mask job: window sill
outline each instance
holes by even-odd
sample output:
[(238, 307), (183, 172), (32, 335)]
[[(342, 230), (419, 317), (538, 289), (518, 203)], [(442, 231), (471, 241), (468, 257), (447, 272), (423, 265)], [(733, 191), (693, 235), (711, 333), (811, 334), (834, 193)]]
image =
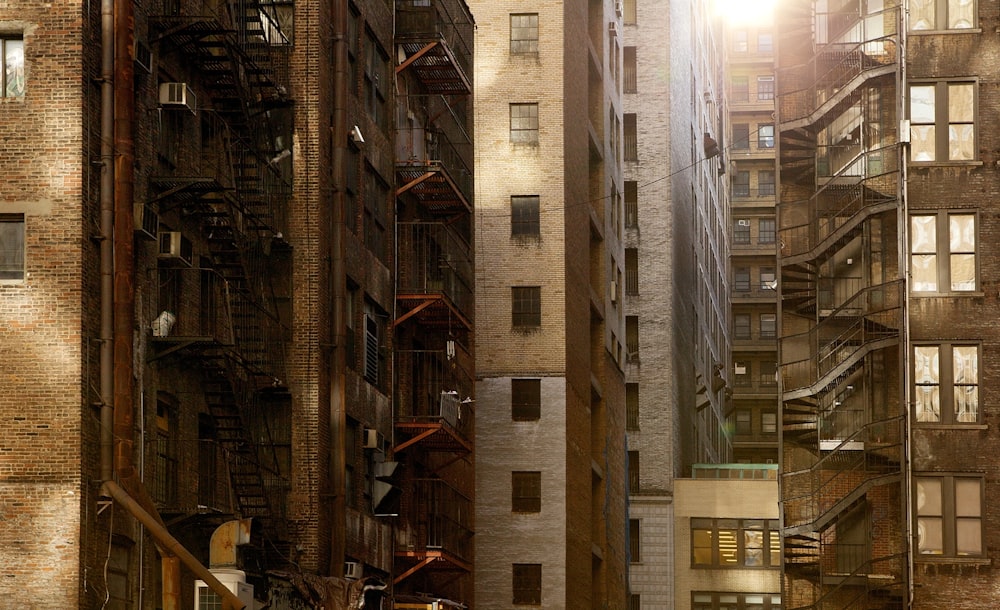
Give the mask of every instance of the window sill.
[(983, 161), (978, 160), (958, 161), (918, 161), (908, 160), (909, 167), (916, 169), (921, 168), (944, 167), (980, 167), (984, 165)]
[(992, 565), (992, 560), (987, 557), (948, 557), (940, 556), (914, 555), (914, 563), (937, 564), (972, 565), (982, 566)]
[(931, 430), (989, 430), (989, 424), (956, 424), (928, 423), (918, 422), (914, 421), (912, 426), (916, 429)]
[(955, 29), (933, 30), (908, 30), (908, 34), (912, 36), (935, 35), (966, 34), (982, 34), (983, 32), (982, 28), (953, 28)]
[(984, 292), (980, 291), (961, 291), (941, 292), (911, 291), (909, 295), (913, 298), (944, 298), (967, 297), (982, 297), (986, 296)]

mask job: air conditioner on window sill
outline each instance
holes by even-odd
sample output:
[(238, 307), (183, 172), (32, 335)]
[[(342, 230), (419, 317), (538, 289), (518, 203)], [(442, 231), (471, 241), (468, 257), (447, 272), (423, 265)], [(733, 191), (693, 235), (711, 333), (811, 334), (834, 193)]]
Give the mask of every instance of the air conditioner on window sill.
[(361, 578), (363, 574), (363, 563), (348, 561), (344, 563), (344, 578), (352, 580), (357, 580)]
[(364, 428), (364, 449), (371, 449), (380, 451), (383, 450), (384, 444), (384, 436), (374, 428)]
[(175, 231), (168, 231), (166, 232), (159, 232), (158, 237), (159, 244), (158, 257), (161, 260), (169, 260), (179, 262), (188, 266), (193, 266), (193, 246), (189, 239), (184, 236), (181, 232)]
[(195, 94), (187, 84), (183, 82), (165, 82), (160, 84), (159, 89), (159, 102), (162, 107), (185, 107), (193, 113), (195, 113), (197, 107)]

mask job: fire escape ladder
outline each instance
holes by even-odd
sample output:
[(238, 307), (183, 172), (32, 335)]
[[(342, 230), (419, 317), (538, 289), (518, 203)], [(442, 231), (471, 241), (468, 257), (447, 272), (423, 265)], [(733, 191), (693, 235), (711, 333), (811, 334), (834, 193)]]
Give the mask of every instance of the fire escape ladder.
[(396, 13), (396, 39), (400, 54), (400, 62), (396, 69), (397, 74), (405, 70), (413, 71), (427, 93), (451, 95), (469, 95), (472, 91), (469, 44), (473, 36), (473, 22), (466, 9), (460, 3), (447, 0), (429, 0), (421, 3), (410, 2), (398, 3)]

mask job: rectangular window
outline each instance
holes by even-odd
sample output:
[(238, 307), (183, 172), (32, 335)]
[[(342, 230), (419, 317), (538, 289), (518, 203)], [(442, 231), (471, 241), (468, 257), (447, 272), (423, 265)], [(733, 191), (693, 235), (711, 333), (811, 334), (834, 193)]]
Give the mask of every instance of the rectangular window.
[(541, 605), (542, 573), (542, 564), (512, 564), (513, 576), (512, 581), (512, 600), (513, 604), (532, 605)]
[(745, 30), (737, 30), (733, 32), (733, 43), (732, 50), (736, 53), (746, 53), (748, 50), (748, 32)]
[(777, 384), (777, 362), (772, 360), (760, 361), (760, 367), (759, 380), (761, 385), (766, 385), (773, 386)]
[(639, 360), (639, 348), (640, 350), (639, 339), (638, 316), (626, 316), (626, 344), (627, 360), (631, 362)]
[(757, 41), (757, 53), (773, 53), (773, 34), (769, 31), (762, 31), (758, 32)]
[(377, 257), (384, 262), (388, 259), (388, 238), (389, 216), (387, 209), (390, 204), (390, 193), (388, 185), (381, 178), (373, 167), (366, 165), (365, 178), (364, 209), (363, 224), (366, 247)]
[(734, 291), (741, 292), (750, 292), (750, 270), (746, 267), (738, 267), (734, 269)]
[(750, 171), (737, 171), (733, 173), (732, 186), (732, 193), (733, 197), (742, 198), (750, 197)]
[(0, 97), (23, 97), (25, 93), (25, 69), (24, 46), (23, 38), (19, 36), (0, 36), (0, 55), (3, 59), (3, 69), (0, 73)]
[(717, 519), (691, 518), (692, 567), (700, 568), (780, 568), (780, 538), (777, 520), (749, 519)]
[(529, 13), (527, 14), (510, 14), (510, 54), (538, 54), (538, 13)]
[(961, 557), (984, 556), (982, 523), (983, 505), (983, 478), (973, 476), (918, 476), (916, 478), (916, 503), (918, 551), (921, 556)]
[(693, 592), (691, 610), (781, 610), (781, 596), (777, 593), (738, 593), (716, 592)]
[(958, 292), (975, 291), (978, 285), (977, 256), (977, 214), (940, 212), (936, 214), (923, 214), (910, 216), (911, 269), (911, 291), (916, 292)]
[(746, 150), (750, 148), (749, 131), (749, 124), (742, 123), (732, 125), (733, 139), (733, 148), (737, 150)]
[(540, 419), (541, 396), (540, 391), (540, 379), (511, 379), (511, 412), (513, 421), (536, 421)]
[(751, 223), (750, 219), (740, 218), (742, 219), (734, 219), (733, 238), (733, 243), (737, 245), (745, 245), (750, 244), (751, 238)]
[(758, 244), (765, 245), (774, 244), (776, 238), (775, 219), (773, 218), (758, 219)]
[(975, 0), (911, 0), (909, 7), (909, 23), (912, 30), (970, 29), (975, 27), (977, 11)]
[(638, 196), (637, 192), (638, 188), (636, 181), (625, 181), (624, 186), (624, 200), (625, 226), (628, 228), (638, 228)]
[(978, 371), (979, 349), (977, 345), (946, 344), (936, 345), (914, 345), (913, 350), (914, 372), (914, 396), (915, 418), (918, 423), (975, 424), (980, 423), (980, 412), (978, 405), (979, 375)]
[(541, 512), (541, 473), (536, 471), (530, 472), (512, 472), (511, 478), (512, 484), (512, 493), (511, 500), (512, 512), (531, 513)]
[(511, 287), (512, 301), (512, 323), (515, 328), (522, 328), (537, 327), (541, 325), (541, 306), (540, 302), (541, 292), (541, 287)]
[(777, 430), (777, 414), (773, 411), (766, 411), (761, 413), (761, 432), (765, 434), (776, 434)]
[(625, 253), (625, 291), (627, 295), (639, 295), (638, 251), (638, 248), (626, 248)]
[(629, 519), (629, 559), (630, 563), (641, 563), (641, 557), (640, 521), (636, 519)]
[(0, 214), (0, 282), (7, 283), (22, 282), (25, 278), (25, 218), (23, 214)]
[(768, 101), (774, 99), (774, 86), (775, 84), (773, 76), (757, 76), (757, 101)]
[(769, 197), (775, 195), (775, 172), (772, 170), (762, 170), (758, 172), (758, 195), (762, 197)]
[(734, 314), (734, 339), (747, 340), (751, 338), (751, 319), (749, 314)]
[(375, 124), (383, 130), (387, 129), (390, 117), (386, 107), (387, 95), (391, 87), (390, 76), (391, 72), (388, 55), (382, 48), (372, 31), (366, 31), (365, 58), (365, 67), (363, 88), (365, 107)]
[(731, 97), (734, 102), (749, 102), (749, 82), (748, 77), (744, 75), (745, 76), (733, 76), (731, 82)]
[(639, 451), (627, 451), (628, 465), (628, 472), (629, 494), (639, 494), (640, 486)]
[(623, 115), (624, 154), (625, 161), (638, 161), (637, 123), (636, 114), (632, 113), (627, 113)]
[(382, 372), (385, 368), (385, 353), (380, 348), (384, 334), (383, 324), (387, 317), (373, 302), (365, 302), (364, 329), (365, 340), (364, 347), (364, 378), (371, 384), (377, 387), (381, 387), (383, 376)]
[(540, 233), (540, 213), (539, 196), (535, 195), (528, 196), (522, 195), (517, 196), (511, 196), (510, 200), (511, 206), (511, 236), (538, 236)]
[(757, 147), (763, 149), (770, 149), (774, 148), (775, 138), (774, 124), (758, 124), (758, 138)]
[(629, 601), (628, 610), (641, 610), (641, 599), (640, 594), (633, 594), (635, 593), (629, 595)]
[(776, 314), (770, 313), (760, 314), (759, 320), (760, 328), (760, 339), (772, 339), (776, 338)]
[(760, 270), (760, 280), (759, 285), (761, 290), (770, 291), (776, 290), (777, 284), (775, 268), (771, 267), (762, 267)]
[(512, 103), (510, 107), (510, 143), (517, 144), (537, 145), (539, 133), (538, 103)]
[(976, 109), (976, 83), (971, 81), (915, 83), (910, 85), (910, 161), (915, 162), (929, 162), (966, 161), (975, 159), (976, 147), (975, 121)]
[(623, 48), (623, 87), (624, 93), (636, 93), (638, 89), (637, 82), (637, 47), (633, 46), (627, 46)]
[(626, 383), (626, 430), (633, 431), (639, 430), (639, 385), (636, 383)]
[(747, 409), (738, 409), (735, 413), (735, 433), (738, 435), (750, 435), (752, 432), (752, 412)]
[(746, 387), (752, 385), (751, 381), (750, 370), (751, 362), (744, 360), (734, 361), (734, 371), (735, 385)]
[(623, 24), (632, 25), (637, 23), (637, 17), (636, 0), (623, 0)]

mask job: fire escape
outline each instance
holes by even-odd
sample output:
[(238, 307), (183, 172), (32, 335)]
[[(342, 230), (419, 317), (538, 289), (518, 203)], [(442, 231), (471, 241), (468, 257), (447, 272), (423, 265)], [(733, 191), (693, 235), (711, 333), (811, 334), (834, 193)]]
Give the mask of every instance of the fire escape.
[(471, 130), (471, 73), (473, 20), (463, 0), (396, 0), (396, 28), (398, 97), (396, 147), (396, 196), (400, 211), (397, 224), (397, 314), (393, 324), (396, 335), (397, 377), (394, 458), (405, 467), (406, 490), (400, 501), (394, 583), (397, 593), (424, 591), (470, 600), (472, 592), (467, 583), (472, 570), (473, 495), (474, 481), (472, 469), (474, 360), (472, 350), (474, 303), (473, 297), (472, 218), (473, 187)]
[(903, 492), (903, 442), (905, 405), (900, 388), (905, 286), (901, 273), (898, 239), (902, 212), (898, 97), (901, 90), (900, 9), (865, 0), (798, 2), (783, 10), (778, 68), (781, 190), (778, 213), (781, 279), (782, 333), (780, 344), (784, 605), (791, 609), (902, 608), (906, 584), (905, 529), (899, 514), (906, 501)]
[[(178, 163), (175, 170), (150, 177), (152, 197), (145, 209), (178, 215), (187, 227), (197, 226), (190, 239), (205, 246), (200, 261), (181, 253), (178, 277), (183, 289), (174, 329), (154, 334), (154, 361), (174, 354), (197, 366), (212, 420), (207, 433), (228, 477), (221, 474), (223, 493), (200, 490), (200, 501), (229, 495), (228, 509), (243, 518), (251, 517), (273, 547), (281, 548), (288, 538), (283, 511), (289, 478), (274, 441), (288, 436), (287, 423), (274, 407), (287, 395), (284, 352), (288, 331), (282, 324), (271, 280), (277, 259), (289, 257), (289, 247), (280, 234), (291, 186), (281, 172), (281, 163), (288, 155), (274, 118), (287, 108), (287, 44), (275, 6), (255, 0), (223, 0), (214, 4), (181, 5), (169, 1), (150, 21), (150, 43), (158, 46), (160, 56), (176, 56), (194, 82), (170, 84), (183, 93), (200, 126), (201, 155)], [(158, 234), (160, 259), (170, 248), (164, 241), (188, 243), (188, 236)], [(199, 91), (198, 105), (191, 99)]]

